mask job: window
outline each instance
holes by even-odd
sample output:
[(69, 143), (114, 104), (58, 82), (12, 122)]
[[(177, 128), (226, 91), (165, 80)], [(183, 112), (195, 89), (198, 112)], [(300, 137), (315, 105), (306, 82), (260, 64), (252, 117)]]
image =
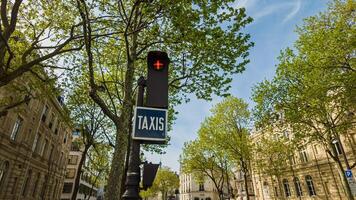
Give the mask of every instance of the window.
[(292, 154), (292, 156), (289, 156), (289, 163), (293, 165), (297, 164), (296, 163), (295, 158)]
[(314, 151), (317, 156), (318, 153), (318, 145), (316, 143), (314, 146)]
[(45, 122), (47, 117), (48, 111), (49, 109), (47, 105), (45, 105), (45, 106), (42, 113), (42, 118), (41, 118), (43, 122)]
[(49, 129), (52, 129), (54, 123), (55, 115), (54, 113), (51, 113), (51, 118), (49, 124)]
[(335, 140), (331, 143), (333, 143), (333, 147), (335, 150), (337, 154), (337, 155), (341, 155), (342, 153), (342, 152), (341, 146), (338, 140)]
[(67, 169), (66, 175), (66, 179), (67, 178), (71, 179), (75, 177), (76, 169)]
[(22, 196), (25, 196), (27, 192), (28, 185), (30, 184), (31, 174), (32, 176), (32, 172), (33, 171), (29, 170), (26, 177), (22, 188), (22, 193), (21, 191)]
[(10, 138), (11, 140), (15, 140), (18, 134), (22, 124), (23, 120), (22, 118), (18, 117), (17, 118), (13, 127), (13, 129), (11, 133)]
[(5, 183), (4, 179), (5, 180), (7, 172), (9, 168), (9, 164), (7, 161), (1, 164), (0, 165), (0, 185), (1, 187), (4, 181)]
[(67, 132), (66, 134), (65, 132), (64, 137), (63, 143), (65, 144), (67, 141)]
[(291, 195), (289, 184), (287, 179), (285, 179), (284, 178), (283, 183), (285, 194), (286, 197), (290, 197)]
[(46, 156), (44, 154), (45, 150), (45, 148), (46, 150), (48, 145), (48, 141), (46, 138), (44, 145), (42, 145), (42, 150), (41, 148), (40, 155), (42, 156)]
[(204, 184), (199, 184), (199, 191), (204, 191)]
[(307, 153), (305, 149), (304, 149), (299, 152), (300, 156), (300, 161), (303, 163), (309, 162), (308, 161)]
[(34, 152), (38, 152), (38, 150), (40, 147), (41, 136), (42, 135), (38, 134), (37, 140), (35, 144), (34, 151)]
[(296, 176), (294, 179), (295, 189), (297, 197), (299, 197), (303, 195), (303, 194), (300, 182), (298, 178)]
[(54, 145), (52, 144), (50, 148), (50, 151), (49, 158), (47, 159), (51, 160), (53, 153), (54, 149)]
[(312, 177), (309, 175), (307, 175), (306, 178), (306, 182), (309, 194), (309, 196), (312, 196), (316, 195), (315, 189), (313, 183)]
[(58, 123), (58, 119), (56, 115), (55, 117), (53, 112), (54, 119), (53, 120), (53, 129), (51, 130), (55, 130)]
[(39, 135), (38, 132), (35, 136), (32, 148), (32, 150), (34, 153), (38, 144)]
[(330, 193), (330, 191), (329, 187), (328, 182), (324, 182), (325, 190), (326, 190), (326, 194), (329, 195)]
[(70, 155), (68, 160), (68, 164), (75, 165), (77, 164), (78, 160), (78, 156), (76, 155)]
[(63, 188), (63, 193), (71, 193), (72, 191), (73, 183), (71, 183), (65, 182)]
[(278, 189), (279, 188), (275, 187), (274, 186), (275, 196), (278, 197)]

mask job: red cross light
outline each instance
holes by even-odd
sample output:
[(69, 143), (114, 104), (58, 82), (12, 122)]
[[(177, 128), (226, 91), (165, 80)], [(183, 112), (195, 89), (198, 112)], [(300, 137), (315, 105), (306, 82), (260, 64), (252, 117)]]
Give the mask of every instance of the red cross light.
[(163, 69), (164, 64), (161, 62), (159, 61), (161, 60), (156, 60), (153, 65), (155, 70), (159, 70)]

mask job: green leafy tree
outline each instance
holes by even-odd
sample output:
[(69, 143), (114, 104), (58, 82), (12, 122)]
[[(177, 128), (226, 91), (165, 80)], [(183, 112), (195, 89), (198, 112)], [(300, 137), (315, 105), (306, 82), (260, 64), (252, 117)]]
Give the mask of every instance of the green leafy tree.
[(231, 178), (232, 170), (233, 166), (223, 149), (214, 148), (212, 141), (203, 140), (198, 138), (198, 139), (185, 144), (183, 150), (180, 161), (183, 173), (187, 173), (192, 174), (195, 180), (200, 183), (204, 183), (205, 177), (212, 181), (217, 192), (220, 200), (224, 199), (224, 193), (227, 185), (229, 187), (229, 174)]
[[(321, 144), (338, 168), (348, 199), (354, 199), (345, 175), (344, 170), (354, 168), (356, 164), (350, 164), (345, 153), (339, 156), (334, 146), (334, 142), (339, 142), (343, 151), (341, 136), (355, 146), (355, 141), (351, 141), (350, 137), (355, 125), (355, 101), (356, 91), (354, 86), (356, 75), (354, 54), (355, 28), (354, 24), (355, 14), (355, 1), (341, 1), (335, 0), (329, 7), (327, 11), (306, 19), (304, 24), (296, 30), (299, 36), (295, 44), (295, 50), (287, 49), (281, 53), (279, 58), (280, 62), (277, 68), (277, 73), (272, 81), (264, 81), (255, 88), (253, 98), (257, 104), (255, 117), (258, 125), (265, 127), (271, 124), (288, 127), (292, 130), (295, 137), (302, 144), (313, 142)], [(282, 120), (284, 123), (275, 123)]]
[(112, 147), (106, 143), (101, 143), (97, 142), (92, 146), (94, 147), (89, 150), (87, 157), (88, 158), (85, 164), (83, 172), (88, 176), (89, 181), (92, 185), (89, 191), (85, 191), (85, 195), (84, 200), (88, 200), (94, 195), (95, 197), (94, 191), (94, 187), (101, 187), (105, 185), (106, 185), (108, 177), (110, 166), (110, 156), (112, 153)]
[(167, 167), (163, 167), (158, 169), (155, 179), (151, 188), (147, 191), (142, 194), (146, 195), (146, 197), (148, 193), (150, 195), (154, 194), (154, 196), (160, 193), (161, 195), (162, 200), (164, 200), (168, 199), (168, 195), (172, 195), (176, 192), (174, 191), (179, 188), (179, 178), (177, 174)]
[[(82, 48), (82, 36), (78, 30), (78, 15), (73, 14), (74, 9), (71, 5), (72, 1), (52, 1), (50, 5), (45, 1), (37, 1), (33, 0), (27, 1), (17, 0), (13, 1), (5, 0), (0, 2), (0, 11), (1, 15), (0, 26), (0, 89), (10, 91), (15, 94), (10, 97), (8, 95), (2, 96), (3, 101), (0, 102), (0, 115), (4, 115), (9, 110), (28, 102), (33, 98), (44, 98), (37, 92), (54, 83), (56, 75), (53, 72), (54, 69), (67, 69), (69, 66), (59, 66), (59, 56), (66, 55), (71, 52), (76, 51)], [(53, 93), (49, 89), (43, 93)]]
[(252, 150), (252, 142), (251, 142), (248, 128), (250, 120), (250, 113), (248, 109), (248, 104), (241, 99), (231, 96), (226, 98), (221, 102), (214, 106), (212, 110), (212, 115), (202, 126), (199, 137), (203, 140), (209, 143), (217, 149), (223, 149), (230, 162), (234, 163), (235, 168), (242, 171), (244, 175), (244, 180), (247, 197), (249, 200), (248, 177), (250, 174), (250, 166)]
[[(147, 51), (159, 49), (168, 52), (171, 62), (169, 75), (170, 111), (171, 119), (173, 115), (173, 107), (186, 99), (186, 93), (194, 93), (198, 98), (211, 99), (212, 94), (223, 96), (227, 94), (233, 74), (242, 72), (248, 62), (248, 50), (253, 45), (249, 40), (249, 35), (241, 32), (242, 28), (253, 20), (245, 15), (245, 8), (235, 8), (231, 6), (232, 1), (213, 1), (209, 2), (201, 1), (145, 1), (141, 0), (129, 1), (94, 1), (77, 0), (77, 8), (80, 14), (82, 23), (82, 30), (84, 34), (85, 48), (84, 60), (76, 60), (85, 72), (82, 77), (86, 78), (90, 96), (113, 122), (116, 128), (115, 147), (108, 184), (107, 199), (120, 199), (123, 190), (120, 183), (125, 179), (125, 158), (128, 152), (130, 130), (133, 106), (135, 101), (135, 81), (146, 72), (145, 56)], [(94, 40), (93, 30), (101, 30), (101, 35), (105, 35), (109, 32), (116, 32), (108, 37)], [(109, 15), (99, 24), (92, 23), (92, 19), (102, 18)]]
[[(107, 171), (110, 169), (109, 162), (111, 147), (110, 133), (112, 129), (112, 125), (106, 116), (102, 112), (100, 108), (89, 98), (83, 93), (83, 89), (80, 82), (72, 86), (70, 97), (67, 103), (67, 107), (71, 112), (71, 120), (75, 123), (76, 129), (80, 136), (73, 141), (73, 146), (76, 151), (82, 152), (81, 158), (80, 158), (75, 178), (74, 186), (71, 199), (76, 200), (79, 189), (81, 177), (85, 174), (91, 179), (90, 182), (93, 186), (98, 185), (99, 182), (103, 184), (107, 177)], [(86, 195), (91, 196), (93, 188), (90, 189)]]

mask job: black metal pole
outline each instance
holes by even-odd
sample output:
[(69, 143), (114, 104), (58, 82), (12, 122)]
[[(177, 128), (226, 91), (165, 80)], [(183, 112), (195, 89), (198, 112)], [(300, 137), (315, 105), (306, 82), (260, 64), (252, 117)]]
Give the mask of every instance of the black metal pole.
[[(141, 162), (140, 159), (140, 141), (136, 140), (132, 140), (129, 157), (129, 162), (128, 166), (127, 177), (125, 187), (125, 191), (123, 195), (123, 199), (126, 200), (139, 200), (140, 198), (139, 194), (140, 172), (140, 168), (139, 166)], [(138, 80), (138, 91), (136, 103), (136, 106), (143, 106), (144, 94), (145, 81), (144, 77), (141, 76)]]

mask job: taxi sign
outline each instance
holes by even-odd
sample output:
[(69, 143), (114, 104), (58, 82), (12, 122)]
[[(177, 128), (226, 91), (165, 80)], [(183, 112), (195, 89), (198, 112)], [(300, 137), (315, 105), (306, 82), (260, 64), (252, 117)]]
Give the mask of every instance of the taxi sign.
[(136, 140), (153, 141), (165, 141), (166, 139), (167, 127), (167, 109), (162, 109), (146, 107), (136, 107), (135, 109), (133, 127), (133, 133), (132, 138)]

